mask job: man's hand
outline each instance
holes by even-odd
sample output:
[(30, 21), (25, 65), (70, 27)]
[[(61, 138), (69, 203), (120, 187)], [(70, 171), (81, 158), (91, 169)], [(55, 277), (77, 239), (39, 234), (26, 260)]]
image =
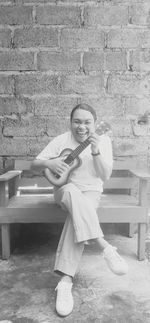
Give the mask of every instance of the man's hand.
[(99, 137), (96, 133), (92, 133), (89, 137), (88, 140), (90, 141), (91, 145), (91, 150), (93, 154), (100, 152), (99, 151)]
[(64, 172), (69, 168), (69, 164), (68, 166), (64, 161), (65, 157), (66, 158), (64, 155), (63, 157), (59, 157), (52, 159), (46, 161), (46, 167), (50, 169), (52, 172), (57, 174), (61, 176), (63, 173)]

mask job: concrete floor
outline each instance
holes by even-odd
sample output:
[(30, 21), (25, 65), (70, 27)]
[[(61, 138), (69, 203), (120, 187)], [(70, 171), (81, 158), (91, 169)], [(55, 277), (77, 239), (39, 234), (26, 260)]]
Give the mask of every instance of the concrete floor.
[(59, 232), (53, 228), (51, 234), (47, 227), (43, 225), (38, 226), (34, 225), (23, 225), (20, 230), (21, 236), (15, 240), (15, 246), (9, 261), (4, 261), (0, 260), (0, 323), (57, 323), (61, 322), (76, 323), (150, 323), (150, 262), (146, 260), (139, 262), (136, 256), (136, 252), (137, 236), (131, 239), (121, 235), (107, 234), (106, 237), (108, 241), (115, 245), (127, 261), (129, 265), (129, 273), (124, 276), (116, 276), (108, 269), (102, 256), (94, 246), (86, 246), (78, 272), (75, 278), (73, 292), (75, 304), (72, 314), (65, 318), (58, 317), (55, 311), (55, 287), (60, 277), (53, 273), (53, 267), (55, 256), (55, 252), (59, 236)]

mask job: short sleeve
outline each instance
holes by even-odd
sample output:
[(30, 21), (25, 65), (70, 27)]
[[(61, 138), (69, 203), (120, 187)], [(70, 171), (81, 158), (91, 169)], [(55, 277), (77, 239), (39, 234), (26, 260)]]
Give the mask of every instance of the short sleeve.
[(49, 143), (40, 153), (36, 158), (36, 159), (43, 160), (47, 160), (51, 158), (57, 157), (59, 155), (60, 151), (61, 150), (59, 137), (54, 138), (50, 143), (49, 141)]

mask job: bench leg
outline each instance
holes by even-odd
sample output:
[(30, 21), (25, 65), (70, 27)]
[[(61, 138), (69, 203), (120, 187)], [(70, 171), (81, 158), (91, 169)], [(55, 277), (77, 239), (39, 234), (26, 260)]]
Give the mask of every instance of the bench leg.
[(138, 259), (140, 260), (144, 260), (145, 258), (145, 247), (146, 231), (146, 225), (145, 223), (142, 223), (138, 224)]
[(10, 225), (8, 224), (2, 224), (1, 227), (1, 231), (2, 247), (2, 259), (6, 259), (5, 260), (9, 258), (10, 256)]
[(129, 223), (129, 228), (128, 235), (131, 239), (134, 235), (136, 227), (134, 226), (137, 226), (133, 223)]

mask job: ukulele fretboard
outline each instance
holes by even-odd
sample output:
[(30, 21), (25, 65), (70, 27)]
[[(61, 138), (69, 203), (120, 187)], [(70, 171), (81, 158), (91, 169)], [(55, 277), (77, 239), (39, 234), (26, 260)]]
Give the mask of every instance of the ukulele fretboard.
[(78, 156), (90, 143), (88, 139), (88, 138), (78, 146), (74, 151), (70, 153), (64, 161), (65, 163), (69, 165), (74, 159), (78, 157)]

